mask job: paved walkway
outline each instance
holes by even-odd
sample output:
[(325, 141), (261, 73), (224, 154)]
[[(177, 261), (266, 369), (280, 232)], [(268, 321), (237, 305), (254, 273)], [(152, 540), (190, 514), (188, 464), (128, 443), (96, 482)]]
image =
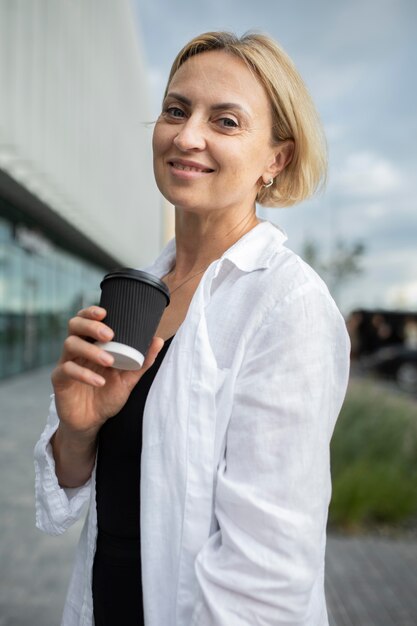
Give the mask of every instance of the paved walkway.
[(330, 626), (417, 626), (417, 540), (397, 540), (367, 537), (363, 538), (349, 538), (330, 536), (327, 543), (326, 584), (326, 594), (329, 614)]
[(19, 376), (0, 382), (0, 496), (0, 626), (59, 626), (74, 548), (80, 528), (73, 528), (63, 536), (53, 537), (45, 535), (35, 528), (35, 518), (33, 488), (34, 482), (33, 448), (44, 426), (50, 396), (49, 369), (42, 369), (33, 373)]
[[(49, 402), (49, 367), (34, 372), (0, 382), (0, 531), (0, 626), (59, 626), (61, 613), (76, 543), (80, 530), (79, 524), (61, 537), (49, 537), (36, 530), (34, 523), (33, 480), (33, 447), (43, 427)], [(374, 538), (356, 539), (331, 536), (328, 541), (326, 587), (331, 626), (417, 626), (417, 542), (386, 540)]]

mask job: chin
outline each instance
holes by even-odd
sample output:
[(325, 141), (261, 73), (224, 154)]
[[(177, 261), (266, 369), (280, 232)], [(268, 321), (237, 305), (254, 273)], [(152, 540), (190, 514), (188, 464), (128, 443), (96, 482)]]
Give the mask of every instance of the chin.
[(176, 208), (180, 210), (199, 213), (203, 211), (207, 206), (207, 202), (203, 205), (199, 202), (197, 198), (193, 198), (188, 195), (184, 194), (176, 193), (170, 193), (168, 192), (164, 193), (161, 191), (166, 199)]

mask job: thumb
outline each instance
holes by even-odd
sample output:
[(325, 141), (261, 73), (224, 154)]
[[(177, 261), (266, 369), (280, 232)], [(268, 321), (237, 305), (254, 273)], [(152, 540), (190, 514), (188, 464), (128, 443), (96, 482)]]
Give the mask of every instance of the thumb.
[(121, 373), (123, 379), (131, 391), (145, 373), (153, 364), (158, 354), (162, 348), (164, 344), (164, 339), (157, 337), (153, 337), (152, 341), (149, 348), (142, 366), (139, 370), (126, 370)]
[(142, 373), (143, 373), (153, 365), (157, 356), (162, 348), (164, 344), (164, 340), (162, 338), (154, 336), (150, 345), (144, 361), (143, 365), (141, 369)]

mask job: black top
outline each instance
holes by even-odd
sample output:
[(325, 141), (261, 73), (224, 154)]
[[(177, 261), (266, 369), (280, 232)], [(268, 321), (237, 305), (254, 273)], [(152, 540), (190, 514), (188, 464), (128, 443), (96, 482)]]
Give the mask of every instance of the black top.
[(149, 390), (171, 342), (172, 337), (165, 343), (154, 364), (142, 377), (132, 391), (125, 405), (117, 415), (107, 421), (100, 430), (98, 441), (98, 451), (96, 475), (96, 497), (98, 530), (97, 545), (93, 569), (93, 597), (95, 626), (140, 626), (143, 622), (140, 549), (140, 463), (142, 440), (142, 422), (145, 403)]

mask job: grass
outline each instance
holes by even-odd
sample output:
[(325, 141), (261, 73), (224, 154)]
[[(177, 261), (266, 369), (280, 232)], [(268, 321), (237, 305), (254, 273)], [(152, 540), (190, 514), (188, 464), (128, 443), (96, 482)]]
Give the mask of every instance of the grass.
[(331, 446), (333, 493), (329, 514), (330, 527), (348, 530), (363, 530), (377, 526), (394, 526), (410, 524), (417, 514), (417, 401), (397, 394), (370, 380), (351, 379), (346, 399), (337, 423)]

